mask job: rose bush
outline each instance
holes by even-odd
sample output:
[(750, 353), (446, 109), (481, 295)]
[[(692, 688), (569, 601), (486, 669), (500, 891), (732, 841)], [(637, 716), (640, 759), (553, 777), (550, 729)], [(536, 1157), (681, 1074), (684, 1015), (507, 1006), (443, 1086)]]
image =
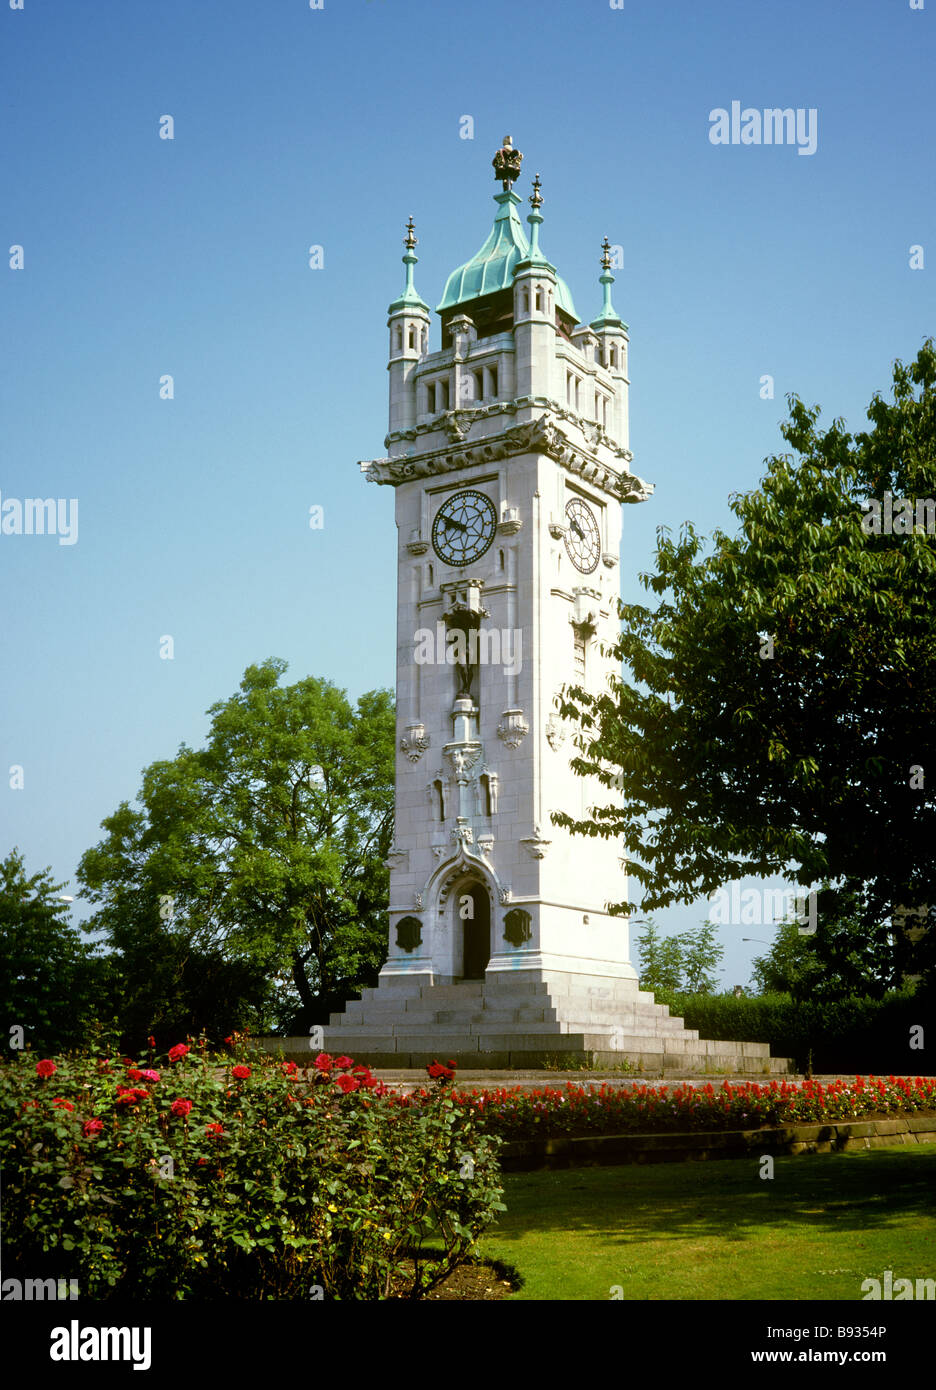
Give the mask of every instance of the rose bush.
[[(322, 1054), (304, 1071), (239, 1044), (235, 1062), (180, 1043), (170, 1050), (167, 1070), (131, 1059), (63, 1057), (38, 1069), (27, 1053), (0, 1068), (0, 1141), (3, 1167), (5, 1268), (77, 1279), (83, 1295), (93, 1298), (309, 1298), (317, 1286), (327, 1298), (381, 1299), (406, 1287), (411, 1296), (421, 1296), (464, 1259), (501, 1207), (496, 1158), (499, 1140), (483, 1133), (478, 1114), (455, 1103), (448, 1088), (436, 1088), (419, 1103), (402, 1110), (364, 1065)], [(54, 1066), (55, 1097), (47, 1084)]]

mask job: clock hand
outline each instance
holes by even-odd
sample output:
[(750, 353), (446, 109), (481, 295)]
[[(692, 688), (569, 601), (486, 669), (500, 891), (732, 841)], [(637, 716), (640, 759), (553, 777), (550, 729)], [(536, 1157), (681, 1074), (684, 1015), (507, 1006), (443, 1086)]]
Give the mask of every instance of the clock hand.
[(468, 528), (462, 523), (450, 518), (444, 518), (443, 523), (446, 527), (451, 527), (466, 533)]
[(581, 539), (585, 540), (584, 534), (577, 522), (573, 519), (570, 519), (572, 529)]

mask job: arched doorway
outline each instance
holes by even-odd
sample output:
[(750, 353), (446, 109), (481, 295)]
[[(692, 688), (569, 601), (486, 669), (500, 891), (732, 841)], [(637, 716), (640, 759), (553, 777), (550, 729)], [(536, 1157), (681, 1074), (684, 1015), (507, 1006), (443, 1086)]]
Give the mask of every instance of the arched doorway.
[(490, 957), (491, 913), (489, 895), (484, 885), (476, 881), (467, 883), (454, 896), (454, 907), (457, 926), (462, 932), (463, 954), (462, 977), (467, 980), (483, 980)]

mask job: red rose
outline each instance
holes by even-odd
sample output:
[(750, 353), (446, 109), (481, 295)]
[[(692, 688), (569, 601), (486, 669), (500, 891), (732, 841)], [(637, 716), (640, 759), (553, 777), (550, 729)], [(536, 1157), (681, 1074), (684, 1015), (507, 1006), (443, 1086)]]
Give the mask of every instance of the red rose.
[(43, 1079), (51, 1077), (57, 1070), (55, 1063), (48, 1059), (38, 1061), (35, 1069), (38, 1076)]
[(332, 1064), (332, 1058), (327, 1054), (323, 1052), (316, 1056), (314, 1064), (319, 1071), (326, 1072), (330, 1071)]
[(169, 1050), (168, 1058), (171, 1062), (175, 1062), (185, 1056), (190, 1050), (189, 1046), (182, 1044), (177, 1044)]
[(54, 1106), (65, 1109), (69, 1111), (73, 1111), (75, 1107), (70, 1101), (60, 1097), (56, 1097), (53, 1101)]
[(133, 1080), (140, 1080), (143, 1074), (140, 1070), (135, 1068), (130, 1068), (127, 1072), (128, 1079)]
[(283, 1074), (289, 1076), (295, 1075), (297, 1071), (297, 1064), (294, 1062), (287, 1062), (282, 1065)]
[(96, 1117), (85, 1122), (82, 1129), (82, 1133), (84, 1137), (88, 1137), (103, 1130), (103, 1122)]
[(234, 1040), (234, 1035), (231, 1035), (224, 1039), (224, 1043), (227, 1045), (232, 1045)]
[(219, 1123), (213, 1123), (205, 1126), (205, 1131), (206, 1135), (221, 1136), (224, 1132), (223, 1125)]
[(237, 1065), (232, 1070), (232, 1076), (237, 1079), (247, 1079), (251, 1074), (251, 1070), (249, 1066), (243, 1065)]
[(349, 1068), (353, 1066), (353, 1059), (347, 1056), (342, 1056), (335, 1059), (334, 1065), (339, 1068)]
[(357, 1090), (361, 1083), (346, 1073), (336, 1078), (336, 1084), (343, 1093), (347, 1094)]
[(172, 1104), (170, 1108), (172, 1115), (179, 1117), (184, 1117), (188, 1115), (192, 1108), (192, 1102), (186, 1099), (178, 1098)]
[(151, 1036), (147, 1038), (148, 1045), (151, 1049), (155, 1048), (155, 1036)]

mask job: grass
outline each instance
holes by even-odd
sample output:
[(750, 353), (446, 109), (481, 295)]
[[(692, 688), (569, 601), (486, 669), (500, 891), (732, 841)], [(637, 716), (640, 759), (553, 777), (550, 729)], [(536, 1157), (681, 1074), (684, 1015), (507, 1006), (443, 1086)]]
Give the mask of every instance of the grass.
[(506, 1211), (481, 1243), (480, 1255), (515, 1267), (526, 1282), (512, 1297), (518, 1300), (811, 1300), (862, 1300), (861, 1282), (891, 1269), (895, 1278), (936, 1277), (936, 1144), (776, 1159), (773, 1179), (761, 1179), (759, 1161), (731, 1160), (592, 1168), (504, 1175)]

